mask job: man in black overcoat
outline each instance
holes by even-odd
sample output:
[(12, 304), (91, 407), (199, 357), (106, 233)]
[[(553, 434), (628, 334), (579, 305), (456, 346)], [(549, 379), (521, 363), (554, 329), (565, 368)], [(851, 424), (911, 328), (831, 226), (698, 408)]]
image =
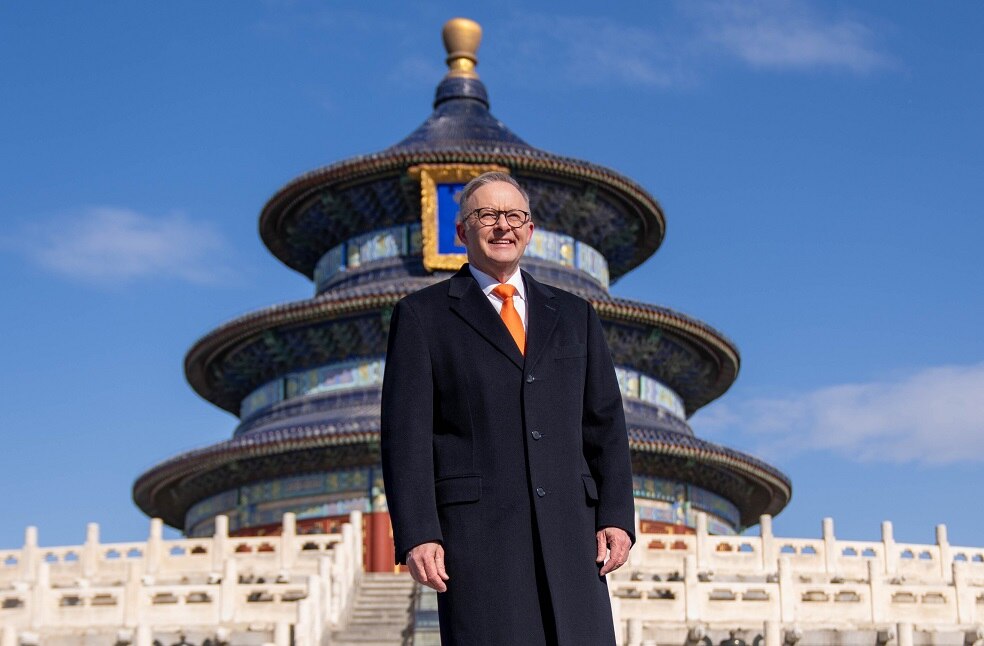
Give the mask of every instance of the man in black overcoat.
[(623, 564), (634, 541), (634, 513), (629, 452), (622, 403), (611, 357), (597, 314), (584, 299), (538, 282), (518, 267), (534, 229), (526, 193), (508, 174), (487, 173), (471, 181), (462, 191), (456, 230), (467, 251), (468, 262), (451, 278), (405, 297), (394, 307), (382, 394), (381, 446), (385, 485), (398, 563), (406, 563), (414, 580), (437, 590), (443, 646), (607, 646), (616, 643), (605, 575)]

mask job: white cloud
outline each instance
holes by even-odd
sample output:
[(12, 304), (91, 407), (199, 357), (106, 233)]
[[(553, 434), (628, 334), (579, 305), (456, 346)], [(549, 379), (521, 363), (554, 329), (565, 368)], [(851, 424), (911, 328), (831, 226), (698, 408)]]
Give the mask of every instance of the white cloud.
[(859, 461), (936, 464), (984, 461), (984, 363), (967, 366), (945, 366), (929, 368), (892, 381), (837, 385), (780, 397), (758, 398), (737, 402), (723, 401), (693, 419), (697, 434), (708, 433), (724, 441), (740, 440), (755, 454), (772, 457), (812, 451), (832, 452)]
[(19, 237), (18, 244), (40, 266), (55, 273), (86, 282), (109, 283), (129, 282), (140, 279), (163, 278), (177, 279), (193, 283), (213, 283), (227, 278), (231, 273), (220, 263), (226, 247), (222, 238), (212, 225), (192, 220), (180, 214), (156, 217), (121, 208), (97, 207), (31, 227)]
[(683, 44), (678, 35), (641, 26), (625, 24), (611, 19), (553, 15), (525, 15), (515, 17), (508, 31), (515, 33), (515, 44), (509, 49), (517, 64), (526, 74), (532, 68), (552, 73), (561, 72), (565, 81), (581, 85), (600, 85), (621, 84), (664, 87), (688, 82), (689, 71), (682, 65)]
[(829, 17), (804, 0), (692, 0), (666, 6), (661, 24), (629, 23), (609, 18), (534, 14), (514, 15), (508, 30), (516, 39), (511, 51), (526, 74), (530, 68), (562, 73), (565, 81), (586, 85), (617, 84), (660, 87), (693, 85), (716, 62), (725, 57), (757, 70), (794, 71), (825, 69), (864, 73), (887, 67), (890, 58), (878, 50), (876, 31), (859, 18), (843, 15)]
[(781, 69), (840, 68), (859, 73), (867, 72), (886, 66), (889, 59), (875, 48), (876, 37), (873, 30), (854, 17), (825, 18), (804, 2), (792, 0), (760, 0), (748, 2), (722, 1), (696, 4), (701, 38), (709, 45), (716, 46), (755, 67)]

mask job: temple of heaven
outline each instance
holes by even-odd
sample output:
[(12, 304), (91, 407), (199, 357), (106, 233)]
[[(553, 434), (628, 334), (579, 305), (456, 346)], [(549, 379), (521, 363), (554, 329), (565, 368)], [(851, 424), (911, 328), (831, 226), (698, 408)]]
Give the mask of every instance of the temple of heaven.
[(477, 23), (461, 18), (448, 21), (443, 33), (449, 71), (437, 87), (432, 114), (406, 138), (379, 152), (344, 160), (304, 174), (280, 189), (261, 210), (259, 225), (263, 242), (278, 259), (314, 282), (314, 297), (257, 311), (219, 326), (194, 344), (184, 360), (188, 382), (204, 399), (240, 417), (231, 439), (168, 459), (138, 477), (132, 493), (142, 511), (194, 537), (212, 534), (217, 515), (227, 515), (231, 532), (242, 535), (278, 532), (284, 512), (296, 513), (298, 532), (331, 532), (354, 510), (363, 511), (366, 571), (392, 571), (393, 549), (379, 461), (379, 405), (389, 319), (394, 304), (405, 295), (447, 277), (464, 262), (464, 250), (454, 238), (455, 195), (470, 178), (493, 168), (509, 172), (527, 189), (537, 228), (522, 264), (537, 279), (581, 295), (594, 305), (603, 322), (621, 387), (632, 454), (636, 507), (642, 531), (671, 533), (692, 532), (698, 512), (706, 512), (711, 533), (733, 534), (784, 508), (792, 492), (787, 476), (749, 455), (697, 438), (686, 421), (694, 412), (724, 394), (737, 377), (740, 359), (734, 343), (706, 323), (663, 307), (611, 297), (609, 286), (658, 250), (665, 233), (664, 213), (654, 198), (637, 183), (605, 167), (541, 150), (525, 142), (491, 114), (487, 90), (475, 71), (481, 31)]

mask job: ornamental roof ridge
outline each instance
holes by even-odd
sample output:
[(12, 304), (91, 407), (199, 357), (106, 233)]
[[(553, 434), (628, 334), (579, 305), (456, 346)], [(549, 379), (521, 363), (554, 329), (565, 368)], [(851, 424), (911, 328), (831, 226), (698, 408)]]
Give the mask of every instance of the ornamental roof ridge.
[[(717, 443), (702, 439), (695, 435), (689, 435), (645, 427), (635, 424), (629, 426), (630, 445), (636, 450), (649, 451), (656, 447), (676, 446), (684, 450), (693, 450), (695, 455), (707, 455), (711, 453), (718, 454), (723, 459), (734, 461), (753, 467), (768, 473), (787, 490), (791, 492), (792, 485), (791, 481), (785, 473), (755, 456)], [(632, 437), (633, 432), (657, 437), (651, 438)]]
[(486, 89), (469, 66), (478, 61), (471, 53), (449, 50), (449, 61), (464, 62), (467, 72), (451, 72), (438, 86), (434, 110), (424, 123), (401, 141), (381, 151), (356, 156), (307, 171), (282, 185), (266, 203), (260, 213), (260, 233), (264, 243), (273, 254), (290, 267), (311, 277), (316, 259), (304, 255), (310, 240), (291, 239), (290, 225), (304, 220), (304, 210), (316, 193), (358, 180), (369, 180), (407, 171), (411, 166), (423, 163), (495, 163), (519, 172), (527, 171), (548, 179), (573, 179), (605, 186), (622, 205), (605, 216), (639, 223), (641, 234), (626, 245), (617, 262), (607, 257), (614, 280), (639, 265), (659, 248), (665, 234), (665, 217), (656, 199), (638, 183), (617, 171), (589, 161), (555, 154), (532, 146), (519, 138), (489, 112)]
[[(391, 284), (384, 289), (368, 293), (335, 293), (328, 291), (313, 298), (270, 306), (229, 321), (214, 329), (194, 343), (185, 356), (185, 374), (192, 387), (204, 397), (228, 410), (233, 410), (208, 394), (214, 390), (209, 381), (207, 366), (220, 358), (223, 352), (253, 336), (280, 326), (314, 322), (325, 316), (332, 318), (342, 315), (392, 307), (401, 298), (414, 290)], [(642, 324), (667, 327), (679, 334), (684, 334), (704, 345), (718, 364), (719, 375), (716, 383), (710, 386), (709, 397), (706, 401), (690, 402), (689, 413), (722, 395), (735, 380), (740, 369), (740, 357), (737, 347), (725, 336), (712, 327), (694, 318), (665, 307), (602, 295), (586, 298), (603, 317), (626, 320)]]
[[(373, 416), (343, 424), (301, 424), (253, 433), (185, 452), (158, 464), (140, 476), (133, 486), (133, 497), (143, 510), (165, 515), (155, 501), (158, 492), (176, 482), (220, 468), (233, 462), (294, 451), (359, 444), (371, 445), (378, 441), (378, 418)], [(630, 448), (643, 452), (683, 458), (717, 465), (738, 476), (751, 479), (770, 491), (774, 501), (769, 508), (782, 509), (791, 497), (791, 482), (784, 473), (752, 456), (693, 436), (671, 432), (656, 432), (633, 425), (628, 428)], [(652, 439), (639, 439), (639, 433), (658, 435)], [(174, 518), (164, 518), (171, 525)]]
[[(293, 189), (317, 179), (321, 185), (324, 181), (346, 181), (364, 176), (410, 166), (423, 162), (446, 162), (479, 163), (503, 159), (514, 162), (522, 169), (521, 162), (552, 162), (557, 165), (552, 170), (562, 171), (574, 168), (584, 171), (583, 175), (609, 180), (615, 185), (629, 190), (648, 201), (662, 214), (658, 201), (638, 183), (622, 173), (606, 166), (571, 156), (560, 155), (530, 146), (515, 146), (489, 142), (485, 140), (474, 140), (441, 147), (408, 149), (392, 147), (339, 160), (307, 171), (282, 184), (261, 210), (261, 218)], [(476, 156), (471, 159), (464, 157), (469, 155)]]

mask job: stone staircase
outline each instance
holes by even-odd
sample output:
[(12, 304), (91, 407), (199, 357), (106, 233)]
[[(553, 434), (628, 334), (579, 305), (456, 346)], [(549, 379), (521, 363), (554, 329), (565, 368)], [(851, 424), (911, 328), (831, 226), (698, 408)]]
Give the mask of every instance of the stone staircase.
[(364, 573), (346, 623), (344, 628), (334, 631), (330, 643), (334, 646), (402, 646), (410, 620), (411, 603), (413, 599), (414, 583), (408, 573)]

